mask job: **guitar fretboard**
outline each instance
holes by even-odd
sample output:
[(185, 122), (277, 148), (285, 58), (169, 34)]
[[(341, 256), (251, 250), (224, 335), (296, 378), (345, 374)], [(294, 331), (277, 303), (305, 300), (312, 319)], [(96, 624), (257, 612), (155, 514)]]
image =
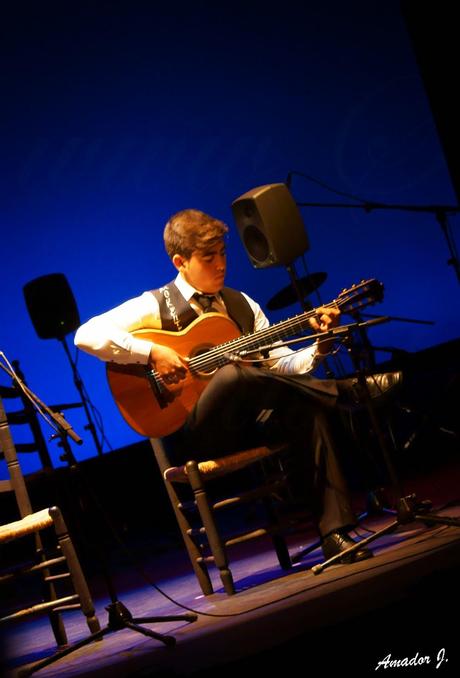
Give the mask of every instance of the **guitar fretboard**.
[[(215, 347), (204, 353), (189, 360), (189, 369), (193, 372), (208, 372), (220, 367), (232, 361), (232, 356), (245, 352), (255, 352), (267, 345), (271, 345), (278, 341), (297, 335), (310, 327), (310, 319), (315, 315), (316, 311), (312, 310), (275, 324), (251, 334), (247, 334)], [(338, 306), (335, 301), (326, 306)]]
[[(258, 331), (241, 336), (219, 345), (189, 359), (188, 367), (191, 372), (196, 374), (201, 372), (209, 373), (220, 367), (233, 361), (236, 356), (258, 351), (261, 349), (296, 335), (300, 335), (306, 329), (311, 328), (310, 321), (318, 312), (317, 308), (302, 313)], [(374, 279), (370, 279), (354, 285), (350, 288), (342, 291), (338, 298), (323, 306), (327, 308), (337, 308), (342, 311), (350, 313), (360, 308), (381, 300), (383, 296), (383, 284)], [(160, 378), (154, 370), (151, 374), (156, 379)], [(159, 387), (161, 391), (163, 387), (160, 379)]]

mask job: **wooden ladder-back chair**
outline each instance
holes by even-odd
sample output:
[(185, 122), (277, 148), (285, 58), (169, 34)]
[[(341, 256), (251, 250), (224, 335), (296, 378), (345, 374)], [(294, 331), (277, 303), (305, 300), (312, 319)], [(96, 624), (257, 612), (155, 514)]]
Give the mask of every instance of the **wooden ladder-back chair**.
[[(167, 441), (151, 437), (150, 441), (172, 505), (193, 569), (204, 594), (209, 595), (214, 592), (208, 569), (208, 564), (214, 564), (218, 569), (225, 592), (230, 595), (236, 593), (227, 553), (227, 547), (255, 538), (270, 534), (281, 568), (288, 570), (292, 565), (284, 534), (284, 527), (278, 517), (273, 497), (279, 494), (286, 482), (282, 472), (270, 479), (263, 466), (265, 461), (281, 452), (283, 448), (272, 450), (266, 447), (261, 447), (243, 451), (223, 457), (199, 462), (192, 460), (181, 466), (172, 465), (167, 452)], [(217, 514), (223, 509), (242, 506), (245, 502), (262, 501), (267, 511), (263, 526), (250, 530), (245, 530), (226, 538)], [(257, 487), (246, 489), (230, 497), (216, 499), (212, 494), (213, 481), (259, 463), (260, 479)]]
[[(21, 388), (15, 384), (12, 386), (0, 386), (0, 395), (5, 401), (19, 400), (21, 409), (13, 411), (7, 411), (7, 418), (10, 426), (27, 424), (32, 435), (33, 441), (24, 443), (16, 443), (16, 451), (19, 453), (30, 453), (37, 452), (40, 460), (40, 465), (43, 470), (52, 470), (53, 466), (46, 442), (40, 426), (35, 408), (29, 399), (23, 392)], [(16, 373), (23, 382), (24, 376), (20, 369), (18, 361), (13, 361), (13, 365)]]
[[(18, 385), (15, 383), (11, 386), (0, 385), (0, 396), (6, 401), (11, 402), (14, 400), (19, 401), (19, 408), (13, 411), (7, 406), (7, 419), (10, 426), (23, 425), (28, 425), (33, 440), (26, 442), (15, 442), (16, 451), (20, 454), (25, 453), (38, 453), (41, 469), (45, 472), (50, 472), (54, 470), (52, 460), (41, 428), (37, 411), (30, 399)], [(84, 404), (80, 402), (73, 403), (62, 403), (49, 406), (52, 411), (59, 412), (72, 408), (80, 408)], [(25, 386), (28, 386), (18, 360), (13, 360), (12, 363), (15, 373)]]
[[(9, 479), (0, 481), (0, 492), (13, 492), (19, 515), (18, 520), (0, 525), (0, 544), (3, 550), (8, 542), (16, 542), (21, 539), (33, 538), (32, 561), (27, 563), (15, 562), (16, 550), (7, 569), (0, 574), (0, 584), (8, 584), (26, 575), (39, 575), (41, 580), (40, 593), (40, 602), (18, 609), (8, 609), (0, 619), (0, 623), (10, 622), (41, 613), (48, 614), (57, 645), (61, 647), (67, 644), (67, 636), (61, 613), (70, 610), (81, 609), (91, 633), (99, 632), (100, 628), (86, 580), (60, 509), (54, 506), (33, 511), (25, 480), (17, 456), (17, 452), (11, 434), (2, 398), (0, 396), (0, 455), (6, 462)], [(54, 537), (48, 534), (54, 527)]]

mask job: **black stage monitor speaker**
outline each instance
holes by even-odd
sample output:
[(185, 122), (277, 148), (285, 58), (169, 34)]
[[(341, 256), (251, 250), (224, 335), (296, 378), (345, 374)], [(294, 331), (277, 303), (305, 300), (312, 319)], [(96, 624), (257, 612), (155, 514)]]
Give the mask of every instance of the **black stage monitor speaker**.
[(253, 266), (257, 268), (263, 268), (280, 265), (289, 265), (310, 247), (300, 212), (287, 186), (283, 183), (265, 185), (252, 189), (235, 200), (232, 204), (233, 215), (242, 241)]
[(24, 286), (23, 290), (28, 311), (35, 329), (39, 337), (43, 339), (55, 338), (62, 339), (69, 333), (76, 330), (80, 324), (79, 312), (71, 289), (65, 276), (60, 273), (54, 273), (37, 278), (29, 282)]

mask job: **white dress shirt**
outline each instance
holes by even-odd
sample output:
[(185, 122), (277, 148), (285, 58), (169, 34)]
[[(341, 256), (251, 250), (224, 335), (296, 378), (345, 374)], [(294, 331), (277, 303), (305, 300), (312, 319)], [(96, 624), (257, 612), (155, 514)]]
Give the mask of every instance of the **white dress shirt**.
[[(129, 300), (109, 311), (90, 319), (77, 330), (74, 341), (77, 347), (103, 360), (124, 364), (147, 364), (153, 342), (133, 337), (131, 333), (142, 328), (161, 329), (161, 321), (159, 305), (155, 296), (150, 292), (145, 292), (139, 296)], [(318, 353), (316, 343), (295, 353), (286, 347), (280, 347), (272, 350), (269, 355), (276, 360), (271, 369), (283, 374), (297, 374), (309, 372), (316, 367), (322, 356)], [(176, 278), (175, 283), (181, 293), (199, 315), (204, 311), (193, 296), (197, 291), (179, 274)], [(259, 304), (242, 292), (254, 313), (254, 331), (262, 330), (269, 326), (269, 321)], [(220, 294), (217, 294), (213, 307), (221, 313), (228, 315), (224, 302)]]

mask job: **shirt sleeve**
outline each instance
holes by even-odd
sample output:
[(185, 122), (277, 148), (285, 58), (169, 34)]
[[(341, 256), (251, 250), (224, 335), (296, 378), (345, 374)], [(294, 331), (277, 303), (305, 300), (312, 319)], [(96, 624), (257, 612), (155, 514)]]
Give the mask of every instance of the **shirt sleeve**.
[(160, 329), (161, 323), (158, 303), (152, 292), (144, 292), (143, 294), (124, 303), (105, 313), (94, 317), (86, 322), (77, 330), (74, 341), (77, 347), (107, 362), (114, 362), (122, 364), (147, 364), (153, 342), (133, 337), (130, 333), (143, 328)]
[[(270, 358), (275, 358), (276, 362), (269, 368), (279, 373), (286, 374), (301, 374), (310, 372), (318, 366), (323, 357), (317, 350), (317, 342), (299, 351), (294, 351), (288, 347), (283, 347), (275, 348), (270, 351)], [(254, 313), (255, 318), (254, 325), (254, 330), (257, 331), (265, 329), (271, 324), (258, 303), (251, 299), (248, 295), (244, 294)]]

